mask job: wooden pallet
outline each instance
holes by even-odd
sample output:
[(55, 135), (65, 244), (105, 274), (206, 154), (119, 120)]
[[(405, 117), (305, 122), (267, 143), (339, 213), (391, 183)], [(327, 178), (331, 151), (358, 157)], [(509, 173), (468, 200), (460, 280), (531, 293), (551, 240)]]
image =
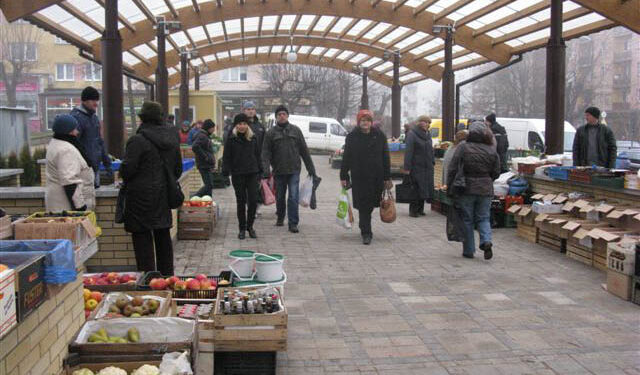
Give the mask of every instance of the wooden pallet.
[[(287, 351), (287, 336), (288, 314), (284, 300), (281, 295), (281, 299), (284, 309), (276, 313), (270, 314), (252, 314), (224, 315), (220, 309), (220, 303), (216, 304), (213, 320), (214, 336), (213, 340), (215, 351), (234, 352), (232, 351), (255, 352), (278, 351)], [(225, 288), (218, 288), (218, 301), (223, 300)], [(244, 292), (258, 289), (256, 288), (243, 288)]]
[(183, 240), (208, 240), (210, 237), (215, 225), (215, 213), (213, 207), (199, 207), (181, 206), (178, 212), (178, 239)]
[(593, 254), (591, 249), (575, 243), (568, 243), (567, 248), (566, 257), (573, 259), (589, 266), (593, 266)]
[(538, 230), (535, 226), (523, 224), (522, 222), (518, 222), (517, 225), (517, 235), (522, 238), (532, 243), (537, 243), (538, 241)]

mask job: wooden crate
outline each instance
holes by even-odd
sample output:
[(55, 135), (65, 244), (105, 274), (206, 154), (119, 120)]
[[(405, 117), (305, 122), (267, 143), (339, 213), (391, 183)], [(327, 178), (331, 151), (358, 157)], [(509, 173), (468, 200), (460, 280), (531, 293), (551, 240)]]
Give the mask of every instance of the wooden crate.
[(518, 222), (517, 225), (517, 235), (522, 238), (532, 243), (537, 243), (538, 239), (538, 228), (532, 225), (528, 225), (521, 223), (523, 222)]
[[(102, 296), (104, 297), (90, 315), (87, 320), (95, 320), (98, 313), (109, 302), (106, 302), (114, 296), (125, 295), (130, 297), (134, 297), (154, 296), (164, 298), (155, 313), (137, 319), (154, 318), (165, 317), (169, 316), (172, 302), (172, 298), (171, 291), (163, 290), (160, 291), (156, 290), (150, 291), (118, 291), (106, 293)], [(113, 318), (104, 316), (98, 319), (115, 319)], [(127, 317), (119, 317), (123, 319)]]
[(567, 248), (566, 257), (573, 259), (589, 266), (593, 266), (593, 255), (592, 250), (575, 242), (567, 243)]
[(8, 215), (6, 215), (0, 218), (0, 240), (5, 239), (9, 239), (14, 236), (13, 235), (13, 229), (11, 221), (11, 217)]
[[(287, 351), (287, 334), (288, 314), (282, 293), (280, 297), (284, 309), (276, 313), (270, 314), (250, 314), (224, 315), (220, 309), (220, 304), (216, 303), (213, 321), (214, 331), (214, 345), (215, 351), (233, 352), (235, 351), (252, 352)], [(224, 290), (229, 288), (218, 288), (218, 301), (223, 300)], [(243, 288), (243, 291), (253, 291), (261, 288)]]
[(566, 251), (566, 241), (561, 239), (557, 236), (552, 233), (543, 230), (539, 230), (538, 235), (538, 243), (552, 250), (562, 252)]
[(183, 206), (179, 208), (178, 217), (178, 239), (183, 240), (208, 240), (210, 237), (215, 225), (215, 214), (214, 207), (199, 207)]

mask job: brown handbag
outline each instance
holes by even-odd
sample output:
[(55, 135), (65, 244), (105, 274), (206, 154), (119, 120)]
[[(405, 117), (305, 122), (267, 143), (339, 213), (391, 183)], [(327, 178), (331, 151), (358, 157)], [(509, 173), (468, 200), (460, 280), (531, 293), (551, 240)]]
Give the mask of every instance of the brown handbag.
[(391, 191), (387, 189), (385, 189), (382, 195), (382, 198), (380, 204), (380, 213), (381, 221), (385, 223), (393, 223), (396, 219), (396, 210), (395, 203), (393, 195)]

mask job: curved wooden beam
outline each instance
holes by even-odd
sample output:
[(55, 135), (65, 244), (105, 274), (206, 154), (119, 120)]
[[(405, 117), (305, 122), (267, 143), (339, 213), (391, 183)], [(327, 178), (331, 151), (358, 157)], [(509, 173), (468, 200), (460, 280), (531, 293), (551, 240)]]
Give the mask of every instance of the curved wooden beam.
[[(438, 36), (432, 30), (434, 14), (424, 11), (414, 15), (413, 8), (405, 6), (393, 10), (394, 3), (382, 2), (373, 7), (369, 4), (355, 3), (349, 0), (318, 1), (298, 0), (284, 1), (239, 3), (235, 1), (229, 1), (220, 6), (215, 2), (202, 3), (200, 7), (200, 12), (196, 12), (190, 4), (177, 10), (178, 17), (173, 17), (172, 13), (168, 12), (163, 15), (168, 19), (176, 19), (181, 22), (183, 30), (222, 21), (249, 17), (293, 15), (322, 15), (338, 17), (347, 17), (391, 24)], [(493, 45), (492, 39), (486, 35), (479, 35), (474, 37), (472, 28), (464, 25), (456, 29), (455, 38), (456, 44), (484, 56), (493, 61), (503, 64), (508, 62), (512, 54), (512, 48), (505, 44)], [(150, 22), (144, 20), (135, 24), (135, 33), (128, 29), (121, 30), (124, 51), (151, 41), (155, 39), (155, 30)], [(94, 51), (99, 51), (100, 40), (94, 40)], [(443, 18), (440, 23), (452, 23), (448, 18)]]
[[(256, 55), (256, 54), (246, 55), (244, 59), (240, 56), (229, 58), (221, 59), (217, 62), (214, 60), (207, 63), (208, 73), (241, 66), (269, 64), (281, 64), (286, 62), (282, 54), (278, 53), (261, 53)], [(347, 72), (352, 73), (357, 65), (338, 61), (332, 61), (327, 58), (319, 58), (318, 56), (298, 54), (298, 58), (295, 64), (304, 65), (310, 65), (330, 68)], [(387, 87), (391, 87), (393, 83), (392, 78), (374, 71), (369, 71), (369, 78)], [(180, 82), (180, 71), (169, 76), (169, 87), (177, 86)], [(189, 79), (193, 78), (193, 70), (189, 69)]]
[(640, 0), (626, 0), (622, 1), (618, 0), (575, 0), (576, 3), (584, 7), (592, 10), (611, 20), (616, 22), (640, 34)]
[(12, 22), (18, 19), (31, 15), (36, 12), (52, 5), (62, 2), (64, 0), (32, 0), (28, 1), (6, 0), (0, 0), (0, 9), (9, 22)]
[[(291, 43), (291, 37), (283, 35), (279, 36), (269, 35), (260, 37), (246, 33), (244, 38), (239, 34), (229, 34), (229, 38), (226, 42), (222, 37), (212, 44), (204, 44), (197, 49), (200, 56), (205, 56), (236, 49), (278, 45), (287, 45)], [(383, 58), (385, 49), (381, 47), (369, 45), (366, 39), (356, 42), (348, 40), (342, 40), (329, 36), (325, 38), (313, 34), (309, 36), (299, 35), (293, 37), (293, 44), (300, 46), (335, 48), (364, 54), (373, 57)], [(429, 66), (426, 60), (416, 61), (409, 55), (401, 59), (401, 65), (426, 77), (439, 81), (442, 76), (443, 69), (439, 65)], [(157, 60), (157, 56), (149, 60), (151, 64), (147, 66), (143, 63), (135, 65), (136, 73), (142, 76), (151, 76), (155, 71)], [(172, 50), (166, 53), (167, 67), (179, 65), (179, 56), (178, 51)]]

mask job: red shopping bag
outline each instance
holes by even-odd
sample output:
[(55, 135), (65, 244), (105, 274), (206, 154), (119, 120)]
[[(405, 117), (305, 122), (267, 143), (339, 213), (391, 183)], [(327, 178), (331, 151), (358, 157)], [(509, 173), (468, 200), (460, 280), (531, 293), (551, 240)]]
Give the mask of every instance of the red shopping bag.
[[(270, 205), (275, 203), (276, 202), (275, 193), (275, 189), (272, 190), (273, 182), (273, 177), (270, 177), (269, 180), (264, 179), (262, 180), (261, 181), (262, 198), (264, 206), (265, 205)], [(271, 187), (269, 183), (269, 182), (271, 182)]]

